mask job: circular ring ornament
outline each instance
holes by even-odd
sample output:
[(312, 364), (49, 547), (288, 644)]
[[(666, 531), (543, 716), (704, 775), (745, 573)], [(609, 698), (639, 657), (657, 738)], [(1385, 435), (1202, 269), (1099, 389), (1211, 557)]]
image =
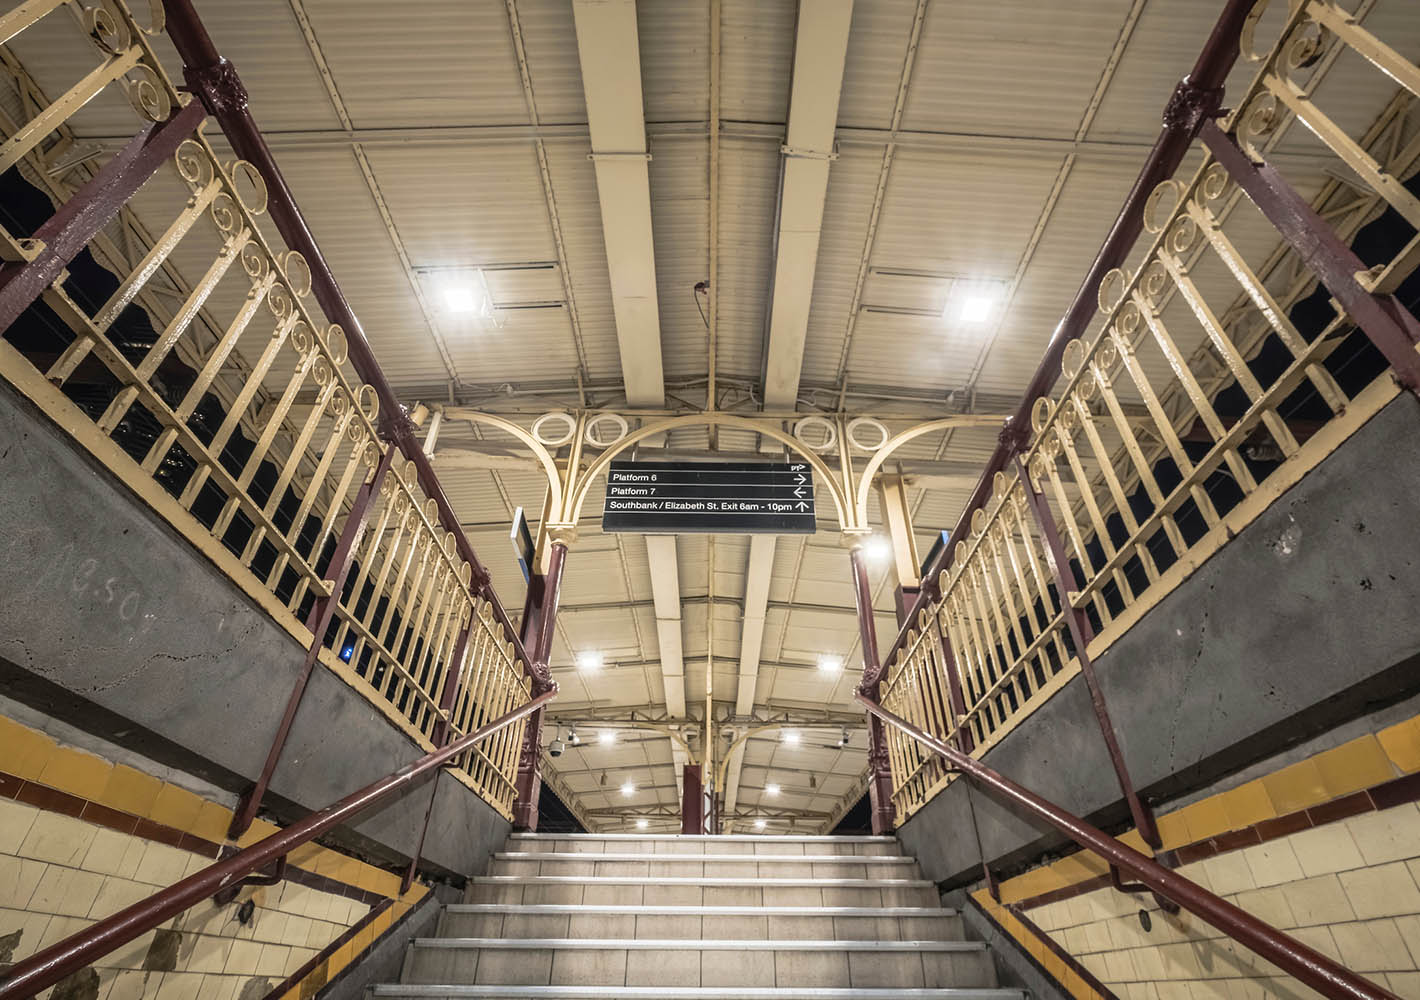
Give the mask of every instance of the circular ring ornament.
[(130, 104), (143, 117), (152, 122), (166, 122), (171, 115), (172, 103), (171, 98), (161, 79), (153, 69), (141, 63), (132, 68), (124, 79), (124, 84)]
[(1046, 396), (1041, 396), (1033, 403), (1031, 414), (1031, 422), (1034, 430), (1038, 434), (1044, 431), (1052, 416), (1055, 408), (1052, 400)]
[(1107, 272), (1100, 282), (1097, 293), (1097, 303), (1100, 311), (1104, 313), (1112, 313), (1125, 298), (1132, 276), (1126, 269), (1116, 267)]
[[(614, 445), (626, 436), (630, 427), (625, 418), (615, 413), (606, 412), (594, 415), (586, 423), (583, 436), (586, 443), (592, 447), (605, 449)], [(605, 424), (610, 424), (613, 429), (611, 434), (604, 437), (602, 431)]]
[(303, 255), (299, 251), (290, 250), (282, 256), (282, 268), (291, 289), (297, 297), (303, 297), (311, 293), (312, 286), (312, 273), (308, 263)]
[[(576, 419), (564, 411), (551, 411), (540, 416), (532, 425), (531, 433), (538, 442), (547, 447), (556, 447), (569, 443), (576, 434)], [(546, 429), (549, 422), (555, 425), (559, 420), (562, 424), (563, 429), (561, 433), (551, 432)]]
[(1081, 370), (1086, 359), (1086, 349), (1082, 341), (1077, 338), (1069, 342), (1062, 353), (1061, 360), (1062, 374), (1067, 379), (1073, 379)]
[[(879, 420), (869, 417), (860, 417), (848, 422), (845, 431), (845, 435), (849, 444), (853, 447), (865, 453), (873, 453), (882, 448), (889, 440), (890, 434), (886, 426)], [(878, 436), (876, 441), (865, 442), (860, 440), (859, 432), (866, 428)]]
[(374, 423), (379, 413), (379, 397), (373, 387), (368, 384), (362, 384), (355, 395), (358, 407), (367, 420)]
[(229, 168), (232, 176), (232, 187), (243, 208), (253, 215), (260, 215), (266, 211), (268, 196), (266, 184), (258, 168), (247, 160), (238, 159), (233, 161)]
[[(828, 451), (837, 444), (837, 428), (826, 418), (816, 415), (808, 415), (796, 422), (793, 429), (793, 436), (811, 450), (820, 453)], [(821, 443), (815, 444), (804, 435), (811, 429), (817, 429), (824, 435)]]
[(342, 365), (348, 358), (348, 341), (343, 329), (339, 324), (332, 323), (327, 329), (325, 334), (326, 346), (332, 362), (335, 366)]
[(180, 176), (194, 191), (210, 183), (214, 175), (213, 165), (201, 144), (192, 139), (185, 139), (178, 147), (174, 154), (174, 162)]
[[(1146, 231), (1155, 234), (1162, 232), (1169, 220), (1178, 209), (1183, 200), (1184, 186), (1180, 181), (1170, 178), (1159, 183), (1153, 190), (1146, 201), (1142, 215), (1142, 223)], [(1160, 221), (1160, 208), (1164, 201), (1165, 195), (1171, 195), (1167, 210)]]

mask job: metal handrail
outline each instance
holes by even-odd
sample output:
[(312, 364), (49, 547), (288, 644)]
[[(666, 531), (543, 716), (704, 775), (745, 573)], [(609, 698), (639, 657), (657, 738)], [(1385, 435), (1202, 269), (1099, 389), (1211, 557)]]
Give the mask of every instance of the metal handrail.
[(412, 785), (416, 781), (468, 750), (476, 743), (537, 711), (556, 695), (556, 687), (491, 722), (288, 827), (124, 909), (12, 966), (0, 981), (0, 1000), (18, 1000), (30, 997), (190, 907), (224, 889), (231, 889), (245, 876), (282, 860), (297, 848)]
[[(1031, 412), (1036, 400), (1046, 395), (1059, 377), (1065, 346), (1083, 334), (1097, 311), (1097, 291), (1104, 276), (1125, 262), (1143, 230), (1144, 208), (1158, 183), (1174, 175), (1187, 156), (1196, 131), (1221, 101), (1223, 83), (1239, 57), (1241, 32), (1257, 0), (1227, 0), (1191, 71), (1177, 87), (1162, 114), (1163, 126), (1095, 259), (1057, 326), (1013, 416), (1009, 418), (974, 490), (949, 537), (953, 541), (967, 537), (973, 514), (991, 499), (994, 476), (1024, 449), (1031, 430)], [(923, 571), (922, 586), (893, 643), (880, 660), (884, 664), (892, 663), (921, 613), (935, 601), (937, 576), (951, 563), (954, 545), (944, 545), (931, 565)]]
[(975, 758), (934, 737), (857, 692), (855, 698), (867, 711), (945, 759), (949, 764), (1011, 804), (1040, 819), (1108, 862), (1112, 869), (1129, 874), (1158, 894), (1164, 896), (1325, 996), (1339, 1000), (1399, 1000), (1396, 995), (1357, 974), (1229, 902), (995, 771)]

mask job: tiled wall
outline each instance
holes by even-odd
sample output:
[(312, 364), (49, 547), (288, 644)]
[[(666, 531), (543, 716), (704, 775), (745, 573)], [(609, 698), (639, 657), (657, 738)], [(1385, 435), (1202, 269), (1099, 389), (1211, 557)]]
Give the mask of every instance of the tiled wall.
[[(56, 742), (44, 733), (0, 717), (0, 887), (0, 970), (212, 863), (223, 847), (232, 812), (225, 806), (138, 770)], [(54, 995), (80, 1000), (255, 1000), (308, 997), (357, 957), (428, 891), (420, 885), (398, 899), (399, 876), (311, 843), (290, 854), (291, 881), (243, 890), (236, 902), (220, 907), (207, 900), (105, 957), (57, 988)], [(276, 828), (260, 821), (241, 840), (245, 844), (273, 833)], [(249, 920), (239, 920), (241, 903), (254, 903)]]
[[(1185, 876), (1408, 1000), (1420, 1000), (1420, 717), (1416, 716), (1275, 769), (1158, 816), (1167, 862)], [(1316, 994), (1189, 914), (1165, 915), (1148, 895), (1127, 895), (1109, 888), (1104, 861), (1083, 850), (1001, 883), (999, 904), (983, 890), (972, 895), (975, 903), (1023, 948), (1028, 956), (1079, 1000), (1257, 1000), (1267, 997), (1296, 1000)], [(1119, 838), (1139, 850), (1147, 849), (1133, 830)]]
[[(1420, 1000), (1420, 808), (1410, 802), (1383, 811), (1366, 813), (1184, 866), (1180, 872), (1210, 890), (1408, 1000)], [(1128, 1000), (1182, 1000), (1308, 996), (1311, 992), (1187, 913), (1174, 917), (1108, 888), (1030, 910), (1030, 917), (1117, 995)], [(1145, 909), (1153, 929), (1145, 932), (1138, 916)]]

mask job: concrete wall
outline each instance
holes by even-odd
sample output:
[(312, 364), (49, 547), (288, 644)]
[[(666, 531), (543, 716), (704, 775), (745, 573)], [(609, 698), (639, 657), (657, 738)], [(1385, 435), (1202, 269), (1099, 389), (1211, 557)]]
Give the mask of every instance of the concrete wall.
[[(237, 588), (7, 385), (0, 382), (0, 683), (7, 695), (104, 738), (236, 792), (259, 773), (304, 651)], [(288, 819), (327, 804), (414, 759), (422, 752), (358, 693), (325, 669), (316, 668), (267, 800), (277, 817)], [(483, 871), (489, 853), (504, 841), (510, 825), (464, 785), (443, 777), (424, 854), (435, 868), (461, 875)], [(399, 862), (413, 853), (429, 792), (427, 783), (340, 833), (341, 841), (379, 859)]]
[[(1402, 394), (1160, 603), (1095, 663), (1133, 780), (1152, 802), (1170, 801), (1415, 691), (1420, 685), (1420, 538), (1415, 522), (1416, 496), (1420, 496), (1420, 402)], [(1128, 820), (1082, 680), (1078, 677), (985, 756), (990, 766), (1047, 798), (1104, 826)], [(981, 860), (971, 828), (965, 782), (954, 782), (899, 830), (906, 852), (918, 856), (927, 875), (952, 886), (978, 878)], [(977, 791), (972, 796), (986, 856), (1004, 871), (1023, 866), (1063, 842), (1055, 833)]]

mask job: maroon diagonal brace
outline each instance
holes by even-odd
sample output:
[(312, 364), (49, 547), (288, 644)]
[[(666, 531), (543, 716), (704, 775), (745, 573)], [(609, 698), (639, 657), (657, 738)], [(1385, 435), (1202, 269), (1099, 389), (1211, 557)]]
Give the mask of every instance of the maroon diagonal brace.
[(33, 261), (5, 263), (0, 269), (0, 332), (4, 331), (38, 298), (138, 190), (172, 156), (182, 142), (192, 134), (207, 114), (200, 101), (193, 100), (162, 124), (147, 124), (87, 182), (83, 184), (32, 237), (45, 244)]
[(369, 517), (371, 502), (390, 467), (397, 449), (392, 445), (385, 449), (371, 478), (361, 486), (354, 500), (327, 572), (334, 575), (327, 581), (331, 587), (330, 594), (316, 599), (305, 623), (312, 633), (312, 638), (262, 770), (256, 782), (242, 797), (234, 814), (229, 833), (230, 839), (237, 839), (244, 834), (255, 817), (283, 750), (341, 595), (351, 565), (353, 553), (363, 535)]
[(1211, 120), (1203, 125), (1200, 138), (1231, 177), (1306, 264), (1390, 363), (1397, 383), (1420, 396), (1420, 358), (1415, 348), (1420, 338), (1420, 323), (1394, 295), (1375, 295), (1359, 283), (1356, 276), (1368, 267), (1271, 164), (1254, 162), (1232, 137)]
[(1396, 996), (1250, 914), (1064, 810), (947, 743), (936, 738), (859, 694), (855, 698), (874, 716), (946, 759), (951, 765), (995, 794), (998, 798), (1047, 823), (1118, 869), (1138, 879), (1157, 894), (1163, 895), (1331, 1000), (1400, 1000)]
[(1070, 595), (1080, 589), (1056, 526), (1043, 497), (1034, 487), (1023, 464), (1016, 458), (1014, 460), (1028, 506), (1045, 543), (1049, 562), (1083, 677), (1088, 689), (1093, 709), (1121, 790), (1127, 802), (1136, 828), (1146, 843), (1157, 851), (1163, 847), (1152, 812), (1139, 797), (1133, 784), (1087, 648), (1093, 632), (1085, 612), (1073, 604)]

